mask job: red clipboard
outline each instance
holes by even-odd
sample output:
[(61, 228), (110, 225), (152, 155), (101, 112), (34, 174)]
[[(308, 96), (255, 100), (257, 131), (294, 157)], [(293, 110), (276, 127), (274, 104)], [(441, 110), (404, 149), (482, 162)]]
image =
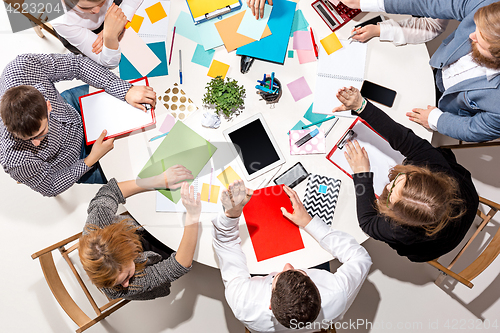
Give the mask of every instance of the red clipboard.
[[(116, 137), (156, 124), (156, 117), (153, 107), (145, 113), (141, 110), (135, 108), (124, 101), (119, 100), (109, 94), (99, 95), (105, 93), (105, 90), (99, 90), (99, 91), (79, 97), (79, 101), (84, 130), (85, 137), (87, 145), (93, 144), (96, 140), (96, 135), (101, 133), (104, 129), (108, 130), (108, 134), (104, 140)], [(129, 82), (134, 83), (139, 82), (146, 86), (149, 86), (148, 77), (143, 77)], [(100, 103), (106, 104), (108, 101), (113, 107), (106, 106), (102, 107)], [(117, 130), (109, 130), (106, 126), (112, 126)], [(114, 122), (114, 119), (120, 119), (122, 122)], [(100, 97), (99, 100), (95, 100), (96, 95)], [(89, 121), (94, 125), (88, 126)], [(92, 102), (89, 98), (93, 99)], [(104, 124), (101, 123), (101, 119)]]
[(251, 200), (243, 207), (243, 212), (256, 257), (258, 262), (301, 249), (305, 248), (304, 247), (299, 228), (293, 223), (284, 217), (280, 209), (282, 206), (290, 212), (294, 211), (288, 196), (283, 189), (283, 185), (277, 185), (256, 190), (253, 194)]
[(393, 149), (390, 145), (388, 141), (377, 132), (365, 121), (358, 116), (329, 153), (326, 158), (352, 179), (350, 171), (352, 171), (344, 155), (343, 147), (348, 139), (357, 139), (361, 147), (365, 148), (368, 154), (370, 161), (370, 168), (374, 175), (374, 186), (375, 194), (378, 198), (389, 181), (388, 174), (390, 169), (396, 165), (402, 163), (405, 158), (400, 152)]

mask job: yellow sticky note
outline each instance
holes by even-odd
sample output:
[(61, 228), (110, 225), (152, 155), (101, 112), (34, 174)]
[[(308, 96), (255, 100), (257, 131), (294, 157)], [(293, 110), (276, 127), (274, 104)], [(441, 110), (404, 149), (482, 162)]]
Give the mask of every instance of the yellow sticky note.
[(323, 47), (327, 53), (329, 55), (334, 52), (342, 48), (343, 47), (341, 43), (335, 33), (333, 33), (328, 36), (320, 40)]
[(207, 75), (213, 78), (217, 78), (215, 77), (220, 76), (224, 79), (230, 66), (224, 63), (220, 62), (216, 60), (213, 60), (210, 67), (208, 72)]
[(152, 24), (166, 17), (167, 17), (167, 15), (163, 7), (160, 2), (157, 3), (145, 9), (146, 12)]
[[(210, 192), (210, 203), (217, 203), (220, 189), (220, 186), (214, 185), (212, 184)], [(204, 201), (208, 202), (208, 196), (210, 185), (205, 183), (203, 183), (202, 187), (201, 196), (201, 200)]]
[(133, 30), (137, 33), (139, 33), (139, 31), (143, 22), (144, 18), (144, 17), (138, 15), (134, 15), (131, 21), (126, 24), (125, 28), (132, 27)]
[(235, 181), (241, 179), (241, 178), (234, 170), (230, 165), (228, 168), (227, 168), (220, 174), (217, 177), (222, 184), (227, 188), (229, 188), (229, 185)]

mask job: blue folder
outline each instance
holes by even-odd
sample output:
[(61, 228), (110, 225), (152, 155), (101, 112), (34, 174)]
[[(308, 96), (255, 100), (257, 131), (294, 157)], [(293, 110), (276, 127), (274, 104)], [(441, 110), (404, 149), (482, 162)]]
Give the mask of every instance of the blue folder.
[(277, 63), (284, 64), (285, 58), (287, 52), (291, 29), (294, 18), (296, 6), (295, 2), (283, 0), (273, 0), (273, 8), (268, 23), (269, 28), (272, 34), (269, 36), (241, 47), (237, 49), (236, 55), (243, 55), (259, 59)]
[[(147, 44), (148, 46), (162, 62), (149, 73), (148, 72), (147, 77), (154, 77), (159, 76), (168, 75), (167, 59), (166, 52), (165, 42), (158, 42), (154, 43)], [(143, 77), (122, 53), (121, 60), (119, 66), (120, 78), (123, 80), (132, 80), (137, 79)]]

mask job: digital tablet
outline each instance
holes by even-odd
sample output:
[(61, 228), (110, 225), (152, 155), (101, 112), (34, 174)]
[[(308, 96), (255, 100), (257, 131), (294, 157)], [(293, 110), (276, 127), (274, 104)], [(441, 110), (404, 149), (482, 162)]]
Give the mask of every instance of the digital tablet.
[(239, 165), (244, 173), (247, 180), (251, 180), (262, 175), (280, 165), (285, 163), (286, 161), (275, 140), (261, 113), (259, 113), (223, 131), (224, 137), (230, 144), (231, 150), (237, 159)]

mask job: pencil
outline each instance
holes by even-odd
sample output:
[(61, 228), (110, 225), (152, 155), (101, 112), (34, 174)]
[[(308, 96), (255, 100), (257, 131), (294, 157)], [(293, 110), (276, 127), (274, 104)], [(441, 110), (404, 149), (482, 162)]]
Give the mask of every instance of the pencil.
[(176, 27), (174, 26), (172, 38), (171, 45), (169, 60), (168, 64), (170, 65), (171, 61), (173, 48), (175, 35), (176, 31)]

